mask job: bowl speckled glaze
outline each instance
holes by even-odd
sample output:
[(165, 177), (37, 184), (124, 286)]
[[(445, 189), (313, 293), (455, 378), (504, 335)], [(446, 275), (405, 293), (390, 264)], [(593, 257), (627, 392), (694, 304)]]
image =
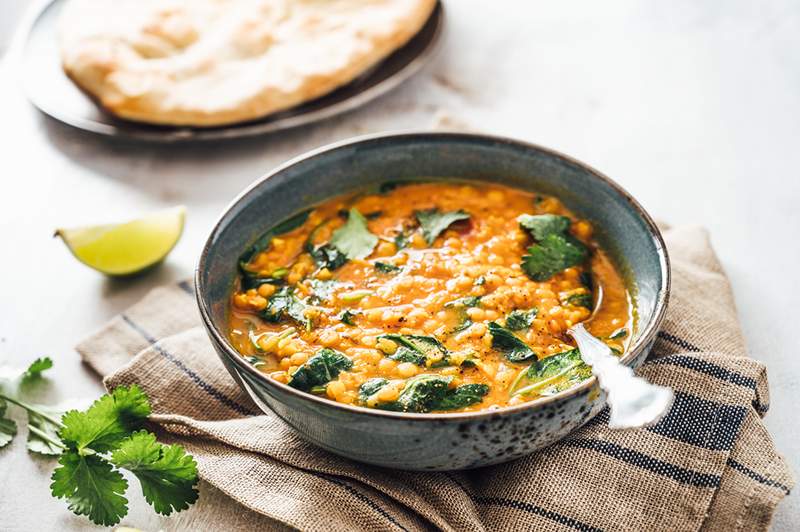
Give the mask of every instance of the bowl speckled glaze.
[(237, 272), (237, 258), (262, 232), (299, 211), (334, 196), (389, 181), (430, 179), (492, 182), (554, 195), (580, 216), (593, 221), (598, 238), (623, 272), (636, 306), (636, 322), (630, 348), (621, 361), (634, 368), (644, 361), (665, 314), (670, 284), (669, 262), (661, 235), (650, 217), (626, 191), (591, 167), (551, 150), (514, 140), (475, 134), (425, 132), (371, 136), (325, 147), (292, 160), (256, 182), (231, 204), (214, 228), (202, 252), (196, 275), (196, 294), (202, 319), (214, 346), (229, 372), (263, 411), (277, 414), (308, 440), (336, 454), (371, 464), (410, 470), (450, 470), (479, 467), (515, 459), (553, 443), (587, 422), (603, 408), (606, 400), (594, 377), (562, 393), (516, 406), (481, 412), (418, 414), (398, 413), (345, 405), (304, 393), (271, 379), (255, 369), (234, 350), (226, 335), (229, 298)]

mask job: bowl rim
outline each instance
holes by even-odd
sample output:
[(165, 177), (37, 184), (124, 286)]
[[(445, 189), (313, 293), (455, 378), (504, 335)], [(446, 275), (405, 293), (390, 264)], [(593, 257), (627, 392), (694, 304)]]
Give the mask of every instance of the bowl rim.
[(671, 287), (671, 269), (669, 256), (661, 232), (652, 218), (632, 195), (612, 179), (590, 166), (561, 152), (533, 143), (499, 135), (445, 130), (432, 131), (418, 130), (409, 130), (389, 133), (377, 133), (353, 137), (324, 145), (295, 156), (254, 181), (232, 200), (217, 219), (203, 247), (194, 275), (194, 291), (203, 324), (211, 338), (237, 368), (246, 373), (262, 384), (326, 408), (337, 408), (354, 414), (416, 421), (467, 421), (515, 414), (528, 409), (533, 410), (550, 403), (558, 402), (589, 391), (597, 381), (597, 377), (593, 376), (573, 387), (548, 397), (543, 397), (517, 405), (468, 412), (442, 413), (419, 413), (395, 412), (340, 403), (304, 392), (274, 380), (250, 364), (233, 347), (215, 325), (210, 314), (210, 309), (203, 298), (205, 287), (202, 282), (200, 272), (205, 269), (212, 243), (221, 230), (223, 222), (233, 209), (242, 202), (268, 179), (308, 160), (342, 149), (356, 145), (383, 141), (434, 138), (438, 140), (450, 139), (483, 143), (504, 144), (524, 150), (535, 150), (561, 159), (580, 168), (609, 186), (620, 195), (644, 222), (656, 248), (662, 277), (655, 305), (654, 315), (632, 347), (620, 359), (623, 364), (628, 365), (639, 356), (644, 349), (653, 342), (665, 318)]

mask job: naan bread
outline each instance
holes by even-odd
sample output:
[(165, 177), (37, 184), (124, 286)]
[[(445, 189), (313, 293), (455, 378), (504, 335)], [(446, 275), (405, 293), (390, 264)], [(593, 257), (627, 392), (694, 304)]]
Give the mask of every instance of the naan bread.
[(422, 28), (437, 0), (71, 0), (62, 11), (59, 32), (63, 67), (69, 76), (111, 113), (127, 119), (156, 124), (212, 126), (252, 120), (319, 97), (354, 79), (404, 44)]

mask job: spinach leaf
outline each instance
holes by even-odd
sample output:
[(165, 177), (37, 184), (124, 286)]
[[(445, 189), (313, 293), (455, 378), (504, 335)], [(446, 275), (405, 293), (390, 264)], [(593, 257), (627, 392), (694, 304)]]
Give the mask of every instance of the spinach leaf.
[(308, 248), (308, 251), (314, 260), (316, 265), (320, 268), (326, 268), (332, 271), (337, 269), (347, 262), (347, 256), (338, 249), (330, 244), (327, 244), (317, 247)]
[(613, 332), (612, 333), (608, 338), (614, 340), (624, 338), (627, 336), (628, 332), (626, 328), (620, 328)]
[(501, 326), (495, 322), (490, 322), (487, 327), (492, 335), (492, 347), (504, 352), (507, 359), (512, 362), (521, 362), (537, 357), (536, 353), (524, 342), (520, 339), (510, 330)]
[(388, 339), (398, 344), (397, 350), (387, 358), (401, 362), (410, 362), (424, 367), (428, 361), (434, 363), (445, 361), (449, 351), (434, 337), (418, 335), (385, 334), (378, 337), (378, 339)]
[(550, 214), (534, 215), (523, 214), (516, 219), (523, 228), (529, 231), (535, 240), (540, 241), (544, 239), (551, 234), (565, 234), (571, 225), (571, 221), (568, 217)]
[(347, 259), (362, 259), (371, 254), (378, 241), (378, 237), (369, 231), (367, 227), (367, 222), (363, 215), (355, 208), (351, 208), (346, 223), (334, 231), (331, 238), (330, 244), (344, 254)]
[(589, 254), (588, 249), (583, 243), (568, 234), (549, 234), (536, 244), (528, 248), (528, 254), (522, 257), (522, 268), (530, 278), (536, 281), (545, 281), (567, 268), (581, 264), (587, 259)]
[(247, 271), (245, 267), (255, 255), (266, 249), (269, 245), (274, 237), (297, 229), (305, 223), (309, 216), (311, 208), (295, 215), (275, 226), (260, 236), (240, 257), (239, 261), (240, 267), (243, 271)]
[(247, 272), (245, 272), (241, 279), (241, 288), (243, 292), (252, 289), (256, 289), (264, 284), (268, 284), (280, 286), (286, 283), (282, 278), (268, 277), (259, 277), (251, 275)]
[[(482, 384), (465, 384), (452, 389), (448, 388), (453, 377), (428, 374), (423, 374), (408, 379), (404, 388), (395, 402), (378, 403), (377, 408), (395, 411), (424, 413), (434, 410), (450, 410), (463, 408), (480, 402), (489, 391), (489, 386)], [(388, 382), (384, 379), (372, 379), (363, 384), (358, 394), (364, 403)]]
[(465, 330), (470, 327), (473, 323), (467, 314), (466, 309), (472, 307), (478, 307), (481, 298), (477, 296), (467, 296), (444, 304), (445, 308), (453, 310), (457, 313), (458, 323), (451, 331), (453, 333), (459, 332)]
[(365, 405), (369, 398), (375, 394), (389, 382), (386, 378), (371, 378), (360, 385), (358, 394), (360, 402)]
[(545, 396), (552, 395), (570, 388), (592, 376), (592, 371), (590, 366), (584, 364), (576, 367), (568, 372), (563, 379), (550, 386), (544, 388), (539, 391), (539, 395)]
[(564, 352), (549, 356), (537, 361), (531, 365), (527, 372), (527, 378), (535, 382), (558, 375), (583, 363), (580, 353), (578, 349), (573, 349)]
[(293, 288), (285, 286), (276, 292), (270, 297), (266, 308), (259, 313), (262, 318), (270, 322), (279, 322), (287, 315), (299, 323), (310, 328), (311, 322), (305, 317), (306, 304), (295, 296)]
[(340, 312), (339, 318), (341, 322), (351, 326), (355, 325), (353, 318), (360, 314), (358, 312), (354, 312), (349, 309), (345, 309), (341, 314)]
[(436, 238), (450, 226), (454, 222), (470, 218), (469, 214), (463, 211), (441, 212), (436, 208), (414, 212), (421, 227), (423, 236), (428, 245), (432, 245)]
[(381, 262), (374, 262), (374, 266), (376, 270), (382, 273), (386, 273), (391, 274), (400, 272), (403, 269), (400, 267), (392, 264)]
[(506, 328), (513, 331), (528, 329), (531, 325), (538, 312), (538, 308), (533, 308), (527, 311), (519, 310), (512, 311), (506, 318), (505, 323)]
[(309, 391), (312, 387), (324, 385), (337, 377), (341, 371), (345, 371), (351, 369), (353, 365), (352, 361), (342, 353), (329, 348), (323, 348), (318, 351), (316, 355), (311, 358), (304, 364), (297, 369), (289, 378), (288, 385), (304, 391)]
[(587, 308), (592, 310), (593, 304), (593, 298), (591, 293), (576, 293), (565, 296), (561, 300), (561, 304), (568, 306), (578, 306)]
[(453, 390), (448, 390), (446, 394), (437, 402), (432, 405), (432, 410), (450, 410), (463, 408), (481, 402), (483, 398), (489, 391), (489, 386), (485, 384), (465, 384), (459, 386)]
[(411, 233), (406, 232), (402, 231), (395, 236), (393, 241), (398, 251), (403, 249), (408, 246), (411, 238)]
[(446, 395), (452, 377), (427, 374), (422, 374), (408, 379), (404, 388), (396, 401), (379, 404), (378, 408), (397, 411), (423, 413), (432, 410)]

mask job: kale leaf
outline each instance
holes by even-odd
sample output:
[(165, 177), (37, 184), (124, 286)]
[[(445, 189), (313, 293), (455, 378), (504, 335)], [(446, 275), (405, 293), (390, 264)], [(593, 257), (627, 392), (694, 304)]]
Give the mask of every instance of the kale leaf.
[(389, 382), (387, 379), (378, 377), (370, 379), (361, 384), (358, 394), (360, 402), (365, 405), (369, 398), (375, 394)]
[(528, 248), (528, 254), (522, 257), (522, 268), (530, 278), (536, 281), (546, 281), (556, 274), (568, 268), (583, 263), (588, 257), (589, 253), (587, 247), (577, 239), (568, 234), (550, 234), (536, 244)]
[(420, 366), (424, 366), (429, 362), (433, 365), (439, 363), (445, 362), (449, 351), (435, 338), (430, 336), (412, 335), (386, 334), (378, 337), (378, 339), (388, 339), (398, 344), (398, 349), (388, 358), (400, 362), (410, 362)]
[(523, 214), (516, 219), (524, 229), (528, 230), (536, 241), (541, 241), (551, 234), (557, 235), (566, 233), (571, 224), (569, 217), (550, 214), (534, 215)]
[(309, 391), (312, 387), (326, 384), (337, 377), (341, 371), (345, 371), (351, 369), (353, 365), (352, 361), (345, 355), (333, 349), (327, 348), (323, 348), (318, 351), (316, 355), (311, 358), (294, 372), (288, 381), (288, 385), (304, 391)]
[(414, 212), (421, 227), (423, 236), (428, 245), (432, 245), (436, 238), (450, 226), (454, 222), (470, 218), (469, 214), (463, 211), (441, 212), (436, 208)]
[(347, 259), (363, 259), (371, 254), (378, 241), (378, 237), (369, 231), (367, 227), (367, 219), (355, 208), (351, 208), (346, 223), (334, 231), (331, 238), (330, 244), (344, 254)]
[(521, 362), (537, 357), (536, 353), (524, 342), (520, 339), (510, 330), (501, 326), (495, 322), (490, 322), (487, 327), (492, 335), (492, 347), (504, 352), (507, 359), (512, 362)]
[(506, 317), (505, 324), (506, 328), (513, 331), (528, 329), (531, 325), (538, 312), (538, 308), (533, 308), (527, 311), (519, 310), (514, 310)]

